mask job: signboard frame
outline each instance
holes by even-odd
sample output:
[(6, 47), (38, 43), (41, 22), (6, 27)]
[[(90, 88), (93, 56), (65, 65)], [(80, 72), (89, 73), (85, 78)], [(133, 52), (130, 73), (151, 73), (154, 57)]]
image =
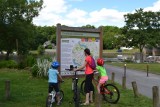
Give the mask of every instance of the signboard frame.
[[(61, 24), (57, 24), (56, 33), (57, 38), (56, 39), (56, 52), (57, 60), (61, 65), (61, 40), (62, 36), (61, 34), (66, 32), (73, 33), (75, 32), (80, 33), (90, 33), (95, 34), (93, 33), (97, 34), (98, 32), (99, 36), (99, 57), (102, 58), (103, 46), (103, 41), (102, 34), (103, 36), (102, 31), (102, 27), (96, 28), (98, 29), (94, 28), (89, 28), (77, 27), (73, 27), (61, 26)], [(61, 73), (61, 67), (59, 67), (60, 75)]]

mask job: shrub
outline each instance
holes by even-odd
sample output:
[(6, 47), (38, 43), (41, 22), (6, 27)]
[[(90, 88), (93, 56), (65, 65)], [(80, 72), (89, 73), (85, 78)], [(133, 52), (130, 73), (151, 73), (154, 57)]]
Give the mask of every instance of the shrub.
[(43, 55), (45, 51), (45, 48), (41, 45), (39, 45), (38, 49), (38, 53), (41, 55)]
[(52, 49), (52, 45), (48, 45), (47, 48), (48, 49)]
[(36, 61), (36, 58), (32, 55), (28, 55), (25, 59), (26, 66), (29, 67), (33, 67), (31, 66), (35, 65)]
[(37, 65), (34, 65), (31, 70), (32, 76), (34, 77), (38, 76), (37, 75), (38, 70), (39, 70)]
[(25, 60), (21, 61), (18, 63), (18, 69), (24, 69), (26, 67)]
[(4, 61), (0, 61), (0, 68), (17, 68), (18, 65), (16, 61), (12, 60), (2, 60)]

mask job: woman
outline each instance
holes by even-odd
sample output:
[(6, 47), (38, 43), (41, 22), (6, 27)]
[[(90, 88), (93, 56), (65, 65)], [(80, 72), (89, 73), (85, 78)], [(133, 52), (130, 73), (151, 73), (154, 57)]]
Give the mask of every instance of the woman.
[(87, 47), (84, 51), (85, 57), (85, 61), (83, 65), (79, 68), (73, 71), (76, 71), (81, 70), (85, 68), (85, 73), (86, 77), (85, 81), (86, 80), (85, 84), (85, 88), (86, 96), (85, 103), (81, 104), (84, 105), (89, 105), (90, 102), (93, 102), (93, 90), (94, 88), (92, 83), (93, 73), (93, 69), (88, 65), (91, 64), (91, 60), (93, 60), (91, 58), (90, 51)]

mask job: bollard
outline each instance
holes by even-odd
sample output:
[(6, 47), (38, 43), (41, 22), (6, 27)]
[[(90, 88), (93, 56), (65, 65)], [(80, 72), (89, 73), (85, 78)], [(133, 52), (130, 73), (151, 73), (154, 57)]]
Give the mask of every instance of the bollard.
[(112, 77), (111, 82), (114, 83), (115, 78), (115, 74), (116, 73), (112, 72)]
[(124, 77), (126, 77), (126, 64), (124, 64)]
[(147, 63), (147, 78), (149, 75), (149, 65)]
[(160, 107), (159, 94), (159, 90), (158, 86), (154, 86), (152, 87), (153, 99), (153, 107)]
[(10, 98), (10, 81), (8, 80), (6, 81), (5, 82), (5, 98), (8, 99)]
[(137, 86), (136, 81), (133, 81), (132, 84), (133, 89), (135, 97), (138, 97), (139, 95)]
[(125, 75), (122, 79), (122, 88), (125, 89), (126, 89), (126, 79)]

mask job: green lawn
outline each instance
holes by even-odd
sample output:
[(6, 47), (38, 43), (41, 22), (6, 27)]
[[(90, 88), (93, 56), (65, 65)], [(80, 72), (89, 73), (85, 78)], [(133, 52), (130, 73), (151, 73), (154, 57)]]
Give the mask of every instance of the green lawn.
[[(20, 70), (8, 69), (0, 69), (0, 107), (45, 107), (46, 95), (47, 97), (48, 84), (46, 79), (34, 78), (32, 78), (29, 72), (29, 71)], [(117, 83), (116, 86), (120, 89), (121, 97), (118, 103), (116, 104), (109, 104), (103, 101), (102, 107), (152, 107), (152, 100), (147, 98), (143, 96), (141, 96), (138, 98), (134, 98), (133, 91), (131, 90), (123, 90)], [(62, 83), (61, 88), (63, 89), (65, 96), (62, 105), (58, 107), (74, 107), (73, 104), (69, 104), (71, 103), (73, 94), (71, 90), (71, 78), (64, 79), (65, 81), (66, 82)], [(4, 94), (4, 88), (5, 84), (3, 83), (7, 80), (10, 80), (11, 82), (11, 96), (10, 100), (6, 100)], [(94, 103), (87, 107), (95, 107)], [(82, 101), (84, 101), (84, 96), (81, 95)], [(81, 82), (84, 79), (80, 79)]]
[[(140, 64), (136, 63), (127, 63), (126, 66), (126, 68), (132, 69), (139, 70), (146, 72), (147, 72), (147, 64), (145, 63), (138, 63)], [(157, 74), (160, 74), (160, 64), (158, 63), (150, 63), (148, 64), (149, 68), (149, 72)], [(121, 67), (124, 67), (124, 63), (106, 63), (108, 64)]]

